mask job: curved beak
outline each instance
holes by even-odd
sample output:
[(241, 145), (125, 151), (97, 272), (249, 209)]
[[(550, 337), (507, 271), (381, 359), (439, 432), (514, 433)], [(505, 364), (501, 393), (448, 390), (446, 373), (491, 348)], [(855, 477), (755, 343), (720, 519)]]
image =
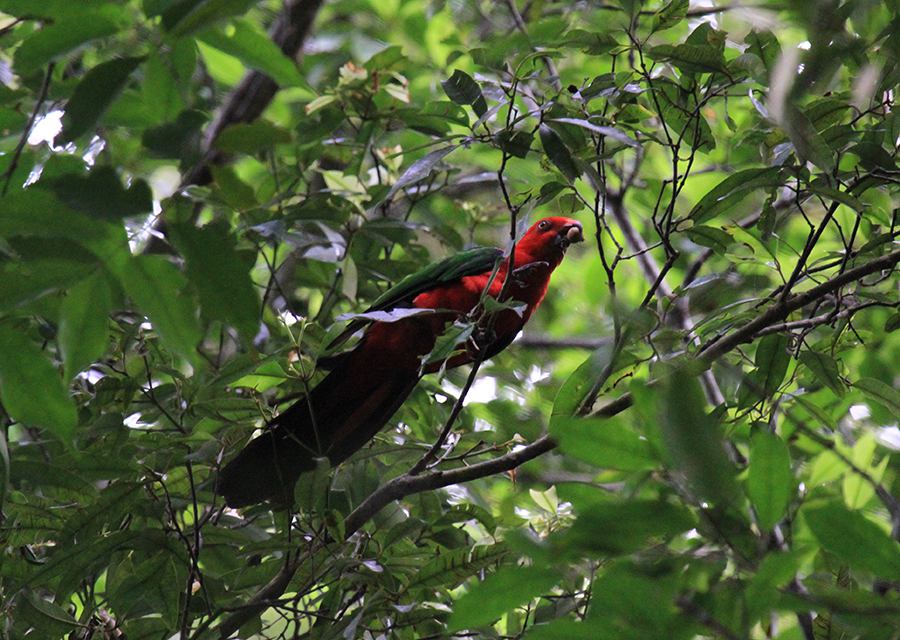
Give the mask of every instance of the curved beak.
[(558, 238), (563, 248), (567, 248), (571, 244), (583, 241), (583, 226), (579, 223), (573, 223), (565, 226), (561, 229)]

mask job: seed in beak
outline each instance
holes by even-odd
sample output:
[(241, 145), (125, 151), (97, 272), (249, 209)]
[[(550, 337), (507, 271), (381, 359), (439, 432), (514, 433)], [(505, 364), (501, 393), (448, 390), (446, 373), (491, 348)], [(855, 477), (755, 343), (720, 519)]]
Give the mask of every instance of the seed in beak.
[(571, 243), (575, 243), (583, 241), (583, 234), (581, 226), (572, 226), (567, 230), (566, 235), (566, 239)]

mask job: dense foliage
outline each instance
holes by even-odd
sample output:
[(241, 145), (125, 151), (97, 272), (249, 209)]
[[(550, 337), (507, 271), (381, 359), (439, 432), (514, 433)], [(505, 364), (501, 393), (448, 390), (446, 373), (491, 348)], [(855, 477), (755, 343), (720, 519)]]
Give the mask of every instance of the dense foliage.
[[(207, 637), (423, 638), (450, 635), (541, 638), (897, 638), (900, 627), (900, 438), (898, 252), (900, 5), (894, 0), (838, 0), (741, 3), (413, 0), (0, 0), (0, 544), (0, 638)], [(589, 242), (570, 251), (543, 306), (519, 340), (472, 375), (465, 369), (428, 377), (374, 443), (343, 465), (303, 476), (291, 515), (264, 506), (226, 510), (212, 490), (217, 469), (272, 415), (322, 377), (315, 364), (346, 315), (361, 311), (399, 278), (474, 243), (510, 247), (511, 232), (545, 214), (573, 215), (584, 223)], [(472, 324), (458, 323), (435, 348), (445, 358), (472, 333)], [(416, 466), (446, 426), (449, 430), (428, 470)]]

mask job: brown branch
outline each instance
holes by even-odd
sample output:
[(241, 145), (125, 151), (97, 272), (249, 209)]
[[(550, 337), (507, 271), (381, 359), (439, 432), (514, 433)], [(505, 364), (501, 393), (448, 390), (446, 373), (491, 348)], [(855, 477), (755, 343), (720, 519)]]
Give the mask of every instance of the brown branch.
[(544, 335), (527, 335), (527, 334), (516, 340), (514, 344), (519, 347), (535, 349), (546, 349), (550, 350), (561, 349), (582, 349), (593, 350), (602, 346), (611, 345), (613, 341), (609, 338), (596, 338), (575, 336), (563, 338), (556, 338)]
[(710, 363), (741, 344), (751, 341), (758, 332), (775, 323), (782, 321), (791, 313), (829, 294), (850, 283), (882, 270), (893, 269), (900, 260), (900, 250), (898, 250), (844, 272), (825, 282), (804, 292), (797, 294), (786, 300), (777, 302), (762, 314), (731, 333), (708, 343), (701, 348), (700, 355), (706, 363)]
[[(237, 123), (247, 123), (256, 120), (272, 101), (279, 88), (274, 80), (262, 72), (254, 70), (247, 73), (230, 95), (204, 133), (203, 147), (204, 157), (183, 176), (182, 186), (207, 183), (212, 179), (208, 166), (222, 163), (226, 158), (214, 148), (215, 140), (227, 126)], [(318, 12), (325, 0), (285, 0), (283, 10), (270, 30), (270, 37), (286, 56), (294, 60), (300, 53)]]

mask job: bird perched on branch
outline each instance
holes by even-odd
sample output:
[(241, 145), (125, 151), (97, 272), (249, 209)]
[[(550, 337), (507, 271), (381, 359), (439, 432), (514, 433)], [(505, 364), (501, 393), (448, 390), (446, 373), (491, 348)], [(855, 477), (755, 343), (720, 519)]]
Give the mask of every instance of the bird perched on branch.
[[(269, 499), (284, 504), (292, 503), (294, 486), (301, 473), (316, 468), (316, 458), (327, 457), (332, 465), (342, 462), (372, 439), (404, 402), (423, 374), (489, 358), (509, 345), (544, 299), (553, 270), (560, 264), (569, 245), (584, 239), (581, 223), (565, 217), (548, 217), (533, 224), (516, 244), (510, 259), (500, 249), (483, 247), (461, 252), (409, 276), (378, 298), (368, 311), (352, 322), (336, 342), (345, 340), (369, 323), (356, 348), (334, 359), (334, 368), (310, 393), (272, 420), (264, 432), (253, 440), (221, 470), (216, 488), (230, 507), (241, 507)], [(465, 346), (440, 362), (427, 361), (449, 322), (469, 317), (477, 326)], [(500, 304), (485, 305), (488, 296)]]

